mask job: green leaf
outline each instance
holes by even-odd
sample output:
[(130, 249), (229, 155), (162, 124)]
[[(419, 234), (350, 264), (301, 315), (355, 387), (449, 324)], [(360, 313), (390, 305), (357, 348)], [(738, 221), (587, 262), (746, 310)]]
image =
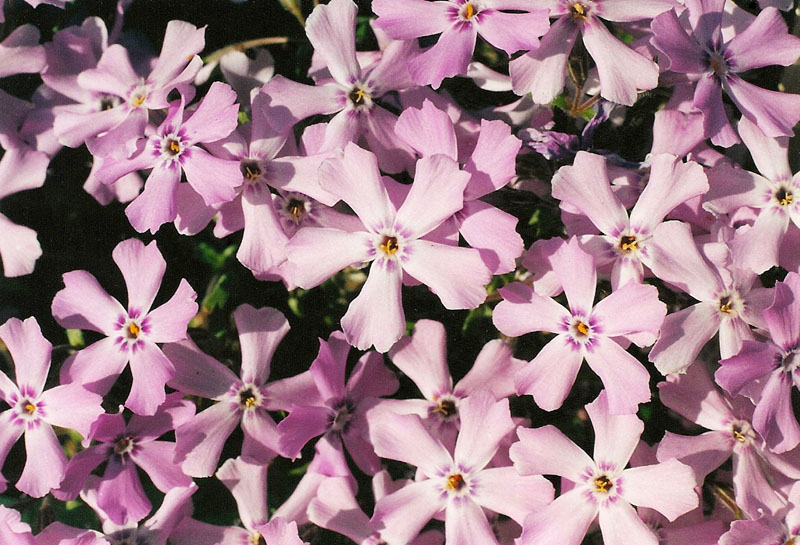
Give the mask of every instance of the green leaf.
[(229, 294), (225, 284), (227, 278), (226, 274), (221, 274), (214, 283), (210, 285), (202, 302), (203, 309), (210, 312), (217, 308), (222, 308), (228, 300)]

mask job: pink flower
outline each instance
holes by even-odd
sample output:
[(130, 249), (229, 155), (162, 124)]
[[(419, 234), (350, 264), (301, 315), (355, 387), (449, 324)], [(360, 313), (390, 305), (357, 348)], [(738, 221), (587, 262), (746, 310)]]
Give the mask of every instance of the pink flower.
[[(362, 350), (374, 345), (378, 351), (385, 352), (402, 336), (405, 326), (401, 297), (401, 285), (404, 273), (430, 288), (448, 309), (475, 308), (485, 300), (485, 286), (492, 277), (476, 250), (437, 243), (422, 238), (463, 206), (463, 190), (470, 177), (451, 159), (443, 154), (424, 158), (417, 162), (415, 180), (402, 205), (397, 209), (381, 179), (375, 156), (349, 142), (341, 158), (329, 159), (319, 168), (322, 187), (338, 196), (353, 209), (364, 224), (364, 231), (348, 232), (331, 228), (303, 228), (291, 241), (287, 248), (288, 259), (296, 266), (294, 279), (299, 286), (307, 289), (316, 286), (345, 267), (372, 261), (367, 281), (340, 322), (348, 342)], [(405, 189), (392, 181), (394, 194), (400, 194)]]
[(61, 382), (74, 382), (85, 385), (91, 391), (105, 396), (126, 364), (130, 363), (134, 382), (125, 405), (137, 414), (153, 415), (165, 398), (164, 385), (175, 373), (174, 367), (156, 344), (185, 339), (188, 322), (197, 313), (196, 294), (184, 278), (171, 299), (156, 309), (151, 308), (166, 269), (166, 263), (153, 240), (147, 247), (138, 239), (128, 239), (118, 244), (111, 255), (122, 273), (129, 292), (127, 312), (118, 301), (107, 294), (91, 273), (81, 270), (63, 274), (65, 288), (57, 293), (52, 303), (52, 312), (59, 324), (66, 328), (87, 329), (102, 333), (108, 336), (69, 357), (61, 370)]
[(630, 282), (593, 306), (597, 281), (593, 258), (581, 249), (576, 238), (572, 238), (550, 257), (554, 272), (561, 282), (569, 304), (569, 311), (550, 298), (539, 295), (523, 283), (514, 283), (499, 290), (504, 299), (494, 310), (493, 323), (505, 335), (517, 336), (534, 331), (545, 331), (558, 333), (532, 361), (517, 372), (515, 382), (518, 394), (531, 394), (538, 405), (547, 411), (559, 408), (569, 393), (584, 357), (592, 369), (601, 379), (607, 391), (608, 403), (614, 413), (635, 413), (639, 404), (650, 400), (649, 372), (614, 340), (629, 337), (642, 347), (653, 343), (664, 318), (667, 307), (659, 301), (656, 287)]
[[(0, 327), (0, 338), (8, 349), (14, 362), (16, 384), (0, 371), (0, 398), (11, 407), (0, 414), (0, 468), (17, 439), (24, 434), (27, 457), (24, 469), (16, 485), (17, 489), (34, 497), (42, 497), (61, 483), (67, 463), (66, 457), (51, 426), (56, 426), (75, 429), (84, 436), (88, 434), (91, 425), (103, 411), (100, 405), (102, 397), (88, 391), (78, 383), (62, 385), (43, 391), (50, 367), (51, 344), (43, 337), (37, 321), (32, 317), (22, 321), (12, 318)], [(5, 490), (7, 481), (0, 474), (0, 490)]]
[(518, 428), (519, 442), (511, 446), (510, 455), (518, 472), (523, 476), (547, 474), (558, 475), (575, 484), (549, 505), (526, 517), (518, 545), (579, 545), (592, 522), (598, 517), (605, 545), (658, 545), (659, 538), (639, 517), (632, 505), (652, 508), (672, 520), (696, 507), (700, 501), (694, 490), (695, 481), (690, 468), (674, 459), (657, 464), (625, 469), (639, 441), (644, 425), (634, 414), (618, 415), (611, 414), (605, 390), (586, 409), (595, 431), (594, 454), (591, 458), (553, 425), (532, 429)]
[(401, 415), (383, 410), (370, 411), (371, 435), (376, 453), (382, 457), (404, 461), (418, 468), (418, 480), (378, 500), (371, 523), (372, 527), (378, 529), (382, 538), (391, 543), (409, 543), (427, 522), (440, 511), (444, 511), (446, 540), (449, 545), (465, 545), (473, 543), (498, 544), (484, 512), (484, 508), (504, 514), (519, 523), (532, 511), (542, 508), (552, 500), (553, 486), (540, 475), (521, 476), (510, 467), (486, 467), (499, 448), (501, 441), (514, 430), (506, 398), (497, 402), (489, 392), (479, 391), (464, 399), (461, 404), (461, 429), (452, 455), (440, 441), (433, 438), (416, 415)]

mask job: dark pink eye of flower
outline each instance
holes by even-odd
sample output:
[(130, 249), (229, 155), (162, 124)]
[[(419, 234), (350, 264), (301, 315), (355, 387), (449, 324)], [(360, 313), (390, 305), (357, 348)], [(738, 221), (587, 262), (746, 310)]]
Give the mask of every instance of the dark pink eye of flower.
[(129, 340), (133, 340), (137, 339), (142, 329), (134, 322), (130, 322), (126, 329), (125, 334)]
[(710, 54), (709, 62), (711, 67), (715, 74), (719, 77), (723, 77), (727, 74), (728, 70), (728, 64), (722, 54), (715, 52)]
[(638, 249), (638, 243), (636, 237), (633, 235), (625, 235), (620, 237), (619, 242), (619, 249), (623, 252), (627, 253)]
[(134, 446), (134, 442), (131, 437), (123, 436), (116, 439), (113, 445), (115, 455), (124, 455), (130, 453)]

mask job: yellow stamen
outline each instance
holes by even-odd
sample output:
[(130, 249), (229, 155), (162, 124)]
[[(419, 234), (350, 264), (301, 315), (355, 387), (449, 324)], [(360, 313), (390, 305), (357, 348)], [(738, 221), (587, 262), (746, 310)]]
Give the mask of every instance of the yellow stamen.
[(609, 478), (604, 475), (603, 476), (597, 477), (594, 481), (595, 486), (595, 490), (598, 492), (608, 493), (613, 486), (613, 484)]
[(733, 431), (733, 435), (736, 440), (742, 443), (746, 442), (747, 438), (746, 437), (738, 427), (734, 427), (732, 431)]
[(176, 140), (175, 141), (174, 139), (169, 141), (169, 149), (172, 153), (176, 154), (180, 153), (181, 149), (180, 143)]
[(793, 201), (793, 194), (785, 188), (781, 188), (775, 195), (776, 201), (777, 199), (781, 206), (786, 206), (790, 205)]
[(451, 474), (447, 479), (447, 488), (451, 490), (457, 490), (461, 489), (464, 485), (464, 480), (462, 474)]
[(719, 305), (720, 312), (728, 314), (733, 312), (733, 303), (729, 297), (725, 296), (720, 299)]
[(257, 179), (261, 175), (261, 171), (255, 166), (249, 165), (245, 167), (245, 177), (250, 181)]
[(386, 236), (380, 246), (380, 248), (386, 255), (391, 256), (399, 249), (397, 238), (393, 236)]
[(365, 99), (369, 98), (369, 95), (361, 88), (357, 88), (350, 93), (349, 97), (352, 102), (357, 105), (361, 104)]
[(433, 411), (440, 414), (443, 416), (448, 417), (454, 415), (456, 412), (456, 408), (455, 404), (452, 400), (446, 399), (439, 402), (437, 406)]
[(298, 223), (300, 219), (305, 213), (305, 207), (303, 202), (297, 199), (293, 199), (288, 202), (287, 209), (295, 223)]
[(28, 414), (33, 414), (36, 410), (36, 406), (29, 402), (24, 406), (25, 410)]
[(138, 338), (138, 336), (141, 330), (139, 326), (136, 323), (132, 322), (128, 325), (129, 338)]
[(620, 249), (626, 252), (632, 251), (638, 249), (636, 237), (631, 235), (627, 235), (620, 238)]
[(584, 19), (586, 18), (585, 9), (583, 5), (579, 2), (575, 2), (571, 8), (571, 14), (574, 19), (580, 19), (578, 18)]
[(249, 536), (249, 540), (252, 545), (266, 545), (266, 541), (264, 537), (258, 532), (255, 532)]
[(576, 328), (579, 333), (585, 336), (589, 334), (589, 330), (588, 326), (581, 321), (578, 321), (577, 325), (576, 323)]
[(131, 105), (135, 108), (141, 107), (146, 98), (146, 94), (142, 93), (141, 93), (134, 95), (131, 99)]
[(467, 3), (464, 7), (463, 13), (463, 17), (468, 20), (472, 18), (475, 14), (476, 12), (473, 4), (469, 3)]

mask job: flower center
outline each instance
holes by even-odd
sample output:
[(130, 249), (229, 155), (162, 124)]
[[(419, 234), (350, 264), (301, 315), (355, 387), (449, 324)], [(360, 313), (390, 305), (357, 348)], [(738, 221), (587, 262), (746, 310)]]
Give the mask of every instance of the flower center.
[(448, 418), (453, 416), (457, 414), (457, 409), (456, 405), (454, 401), (450, 399), (441, 399), (438, 403), (436, 407), (433, 412), (441, 414), (443, 417)]
[(330, 422), (330, 429), (334, 431), (346, 431), (351, 416), (354, 410), (353, 405), (348, 400), (344, 400), (334, 406), (334, 412)]
[(733, 318), (739, 315), (742, 310), (742, 304), (741, 300), (735, 292), (722, 295), (719, 299), (718, 304), (719, 311), (724, 317)]
[(130, 98), (130, 103), (132, 107), (137, 108), (142, 106), (147, 97), (145, 92), (141, 91), (133, 94)]
[(290, 199), (288, 203), (286, 208), (288, 213), (290, 217), (295, 224), (299, 223), (302, 217), (306, 212), (306, 206), (304, 202), (298, 199)]
[(478, 13), (475, 5), (468, 2), (460, 10), (459, 14), (463, 19), (468, 21)]
[(576, 2), (571, 5), (570, 12), (574, 20), (575, 19), (581, 19), (585, 20), (587, 19), (585, 6), (581, 2)]
[(365, 106), (370, 98), (369, 94), (361, 87), (356, 87), (349, 93), (348, 97), (351, 102), (354, 106)]
[(720, 78), (725, 77), (728, 70), (728, 64), (724, 57), (718, 52), (714, 52), (710, 54), (709, 63), (716, 76)]
[(741, 420), (737, 420), (732, 423), (731, 428), (731, 435), (738, 443), (745, 444), (751, 443), (755, 437), (751, 426), (749, 422)]
[(245, 410), (251, 410), (260, 405), (260, 401), (259, 397), (253, 389), (252, 387), (247, 387), (239, 392), (238, 397), (239, 406)]
[(776, 191), (774, 196), (776, 201), (782, 206), (788, 206), (792, 204), (793, 200), (793, 193), (785, 187), (781, 187)]
[(379, 247), (387, 256), (391, 256), (395, 254), (399, 248), (399, 246), (397, 237), (385, 235), (383, 240)]
[(32, 415), (36, 410), (36, 406), (32, 403), (29, 400), (24, 406), (24, 410), (30, 415)]
[(800, 353), (795, 350), (784, 355), (781, 359), (781, 366), (784, 372), (791, 373), (795, 371), (800, 365)]
[(609, 493), (613, 487), (613, 482), (605, 475), (600, 475), (594, 479), (594, 488), (596, 492)]
[(118, 438), (114, 443), (114, 453), (118, 455), (123, 455), (129, 453), (133, 449), (134, 443), (131, 437), (124, 436)]
[(100, 111), (106, 111), (111, 109), (115, 107), (120, 103), (120, 99), (117, 97), (109, 95), (104, 95), (99, 102), (99, 107)]
[(243, 161), (240, 166), (241, 171), (243, 176), (247, 181), (252, 182), (259, 178), (263, 174), (261, 169), (256, 161)]
[(620, 237), (619, 242), (619, 249), (623, 252), (627, 253), (638, 249), (638, 245), (636, 237), (633, 235), (625, 235)]
[(267, 545), (265, 539), (259, 532), (255, 532), (249, 536), (249, 542), (253, 545)]
[(182, 151), (182, 146), (180, 140), (174, 137), (171, 137), (166, 139), (162, 148), (165, 154), (174, 157), (178, 156)]
[(141, 331), (141, 329), (135, 322), (131, 322), (126, 329), (126, 336), (129, 340), (133, 340), (137, 339)]
[(448, 490), (454, 491), (458, 491), (462, 489), (465, 485), (465, 481), (463, 475), (459, 473), (455, 473), (447, 476), (446, 486)]

